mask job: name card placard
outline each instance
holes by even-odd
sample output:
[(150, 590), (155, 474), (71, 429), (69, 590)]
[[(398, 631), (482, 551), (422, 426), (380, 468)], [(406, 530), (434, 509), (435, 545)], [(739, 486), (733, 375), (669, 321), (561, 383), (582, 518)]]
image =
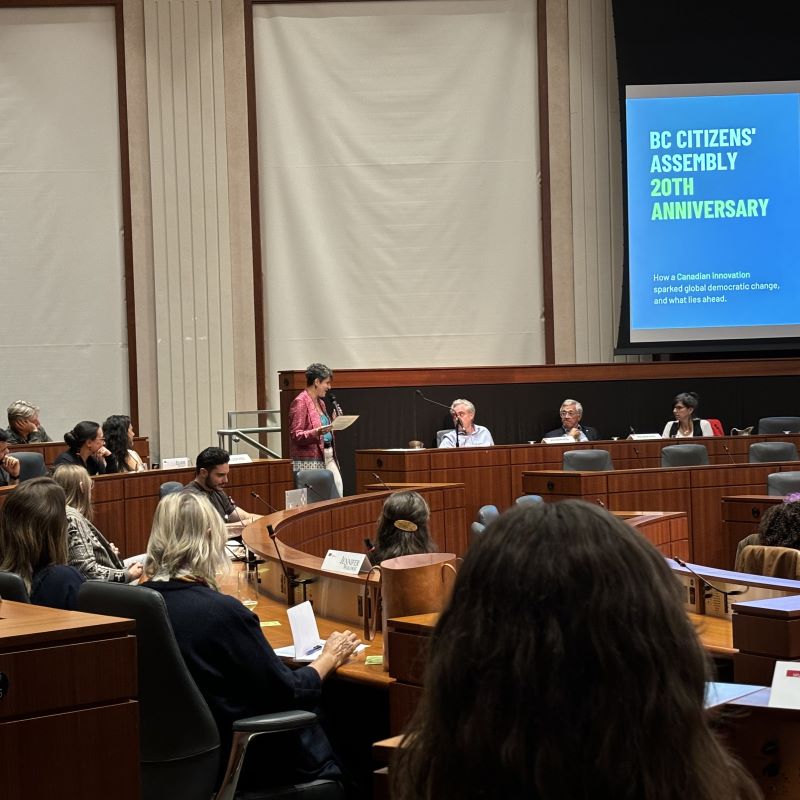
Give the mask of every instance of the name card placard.
[(229, 460), (229, 464), (235, 464), (252, 463), (252, 457), (248, 454), (244, 453), (242, 454), (234, 454), (230, 455)]
[(636, 433), (628, 436), (627, 439), (637, 441), (646, 440), (659, 440), (663, 438), (661, 434), (657, 433)]
[(176, 457), (174, 458), (164, 458), (161, 463), (162, 469), (168, 469), (184, 468), (192, 466), (188, 457)]
[(321, 567), (322, 570), (340, 574), (355, 575), (369, 571), (372, 567), (367, 554), (335, 550), (329, 548)]

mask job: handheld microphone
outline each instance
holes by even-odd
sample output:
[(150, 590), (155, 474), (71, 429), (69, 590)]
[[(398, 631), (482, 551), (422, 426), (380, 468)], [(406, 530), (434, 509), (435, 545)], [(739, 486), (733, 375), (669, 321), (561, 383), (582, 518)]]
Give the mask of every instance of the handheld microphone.
[(381, 477), (378, 473), (374, 472), (371, 473), (386, 490), (392, 491), (390, 488)]
[(641, 468), (644, 468), (644, 464), (641, 458), (638, 450), (636, 446), (632, 446), (632, 448), (636, 456), (638, 461)]
[(736, 464), (736, 463), (729, 451), (729, 450), (727, 446), (724, 442), (722, 442), (722, 446), (732, 464)]
[(336, 398), (335, 394), (332, 392), (328, 392), (328, 396), (329, 396), (333, 407), (338, 417), (343, 415), (343, 411)]
[(676, 556), (672, 556), (673, 560), (680, 566), (684, 568), (705, 586), (717, 592), (727, 599), (728, 597), (746, 594), (750, 587), (733, 590), (725, 590), (715, 585), (696, 572), (684, 561)]
[(258, 500), (272, 512), (277, 514), (278, 510), (263, 498), (255, 491), (250, 491), (251, 496)]

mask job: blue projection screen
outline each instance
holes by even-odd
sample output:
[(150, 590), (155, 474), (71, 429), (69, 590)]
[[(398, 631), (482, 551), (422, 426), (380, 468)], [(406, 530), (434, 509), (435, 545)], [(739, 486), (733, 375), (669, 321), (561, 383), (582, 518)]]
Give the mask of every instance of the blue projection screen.
[(626, 87), (627, 177), (630, 343), (648, 343), (777, 339), (800, 337), (800, 82), (630, 86)]

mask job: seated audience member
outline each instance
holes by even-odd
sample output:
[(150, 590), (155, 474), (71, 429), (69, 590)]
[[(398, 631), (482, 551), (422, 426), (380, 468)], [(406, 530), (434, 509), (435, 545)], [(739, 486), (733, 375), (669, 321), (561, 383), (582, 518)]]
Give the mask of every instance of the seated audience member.
[(663, 556), (635, 530), (598, 507), (578, 500), (520, 506), (500, 516), (468, 550), (448, 607), (442, 613), (431, 640), (424, 694), (390, 770), (393, 800), (413, 798), (535, 798), (545, 800), (568, 798), (695, 798), (755, 798), (761, 795), (748, 774), (734, 761), (714, 734), (704, 700), (710, 663), (685, 612), (677, 583)]
[(772, 506), (762, 514), (758, 530), (758, 544), (796, 549), (800, 549), (800, 502), (792, 501)]
[[(313, 709), (320, 699), (322, 680), (350, 658), (359, 642), (351, 631), (331, 633), (317, 660), (294, 671), (282, 663), (266, 641), (257, 616), (236, 599), (218, 592), (215, 575), (227, 568), (224, 529), (220, 516), (203, 494), (180, 492), (164, 496), (156, 510), (148, 548), (146, 567), (147, 587), (162, 593), (180, 651), (200, 691), (208, 703), (217, 724), (224, 752), (231, 742), (231, 728), (233, 720), (266, 713), (298, 708)], [(266, 768), (256, 752), (248, 752), (247, 764), (254, 766), (250, 775), (243, 778), (245, 786), (255, 780), (279, 783), (299, 776), (307, 780), (341, 777), (339, 764), (322, 729), (317, 726), (292, 736), (290, 742), (272, 737), (257, 738), (250, 747), (265, 754)]]
[(673, 412), (675, 420), (667, 423), (662, 434), (662, 438), (684, 438), (704, 436), (714, 436), (710, 423), (706, 420), (693, 417), (699, 404), (699, 396), (693, 392), (684, 392), (677, 394), (673, 401)]
[(581, 424), (583, 408), (580, 402), (572, 399), (565, 399), (560, 407), (561, 427), (548, 432), (543, 438), (550, 438), (568, 435), (577, 442), (594, 441), (600, 438), (596, 429)]
[(446, 433), (438, 445), (440, 448), (492, 446), (494, 444), (491, 434), (487, 428), (474, 424), (475, 407), (470, 401), (463, 399), (457, 399), (451, 404), (450, 411), (454, 425), (454, 430)]
[(7, 498), (0, 511), (0, 570), (19, 574), (28, 589), (31, 602), (38, 605), (71, 610), (75, 609), (77, 592), (84, 579), (78, 570), (67, 564), (67, 527), (65, 495), (61, 487), (51, 478), (34, 478), (23, 483)]
[(422, 496), (414, 491), (398, 491), (390, 495), (385, 502), (378, 523), (375, 546), (368, 556), (373, 566), (387, 559), (400, 556), (431, 552), (436, 550), (428, 531), (430, 512), (428, 505)]
[(228, 452), (218, 447), (207, 447), (197, 457), (195, 463), (196, 474), (195, 479), (184, 487), (183, 492), (202, 495), (206, 497), (222, 518), (225, 523), (239, 523), (245, 526), (261, 516), (252, 514), (237, 506), (231, 498), (221, 488), (227, 485), (230, 468), (229, 462), (230, 456)]
[(105, 440), (103, 430), (98, 423), (90, 421), (81, 421), (70, 431), (64, 433), (64, 440), (69, 449), (58, 455), (54, 462), (55, 467), (62, 465), (78, 465), (85, 468), (92, 475), (118, 472), (117, 466), (110, 452), (105, 446)]
[[(123, 415), (112, 415), (105, 420), (102, 426), (105, 439), (105, 445), (113, 457), (113, 463), (117, 468), (117, 472), (139, 472), (147, 469), (140, 456), (133, 448), (135, 433), (133, 429), (130, 417)], [(112, 470), (106, 469), (107, 474)]]
[(17, 400), (7, 408), (7, 414), (9, 425), (8, 432), (10, 436), (9, 443), (16, 444), (40, 443), (52, 441), (40, 423), (39, 418), (39, 408), (23, 400)]
[(88, 579), (125, 583), (138, 579), (142, 574), (143, 566), (138, 560), (127, 566), (123, 562), (115, 545), (107, 540), (91, 521), (92, 513), (92, 479), (84, 468), (77, 465), (63, 465), (56, 468), (53, 479), (64, 489), (68, 524), (68, 563), (74, 566)]
[(8, 431), (0, 429), (0, 486), (16, 485), (20, 472), (20, 465), (19, 460), (9, 453), (9, 435)]

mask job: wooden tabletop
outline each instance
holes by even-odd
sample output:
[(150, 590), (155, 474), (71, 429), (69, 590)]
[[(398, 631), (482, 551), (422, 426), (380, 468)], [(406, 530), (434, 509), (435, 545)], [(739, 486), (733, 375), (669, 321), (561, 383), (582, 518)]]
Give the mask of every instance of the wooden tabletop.
[[(385, 688), (395, 681), (381, 665), (369, 665), (365, 663), (366, 655), (383, 655), (383, 638), (381, 632), (377, 632), (373, 642), (365, 642), (369, 646), (336, 671), (336, 677)], [(274, 648), (279, 648), (293, 644), (287, 613), (287, 606), (260, 593), (258, 604), (253, 610), (260, 619), (265, 639)], [(231, 572), (219, 580), (220, 590), (234, 597), (237, 593), (237, 574), (242, 568), (243, 564), (232, 564)], [(333, 632), (346, 630), (348, 626), (338, 621), (317, 616), (317, 624), (321, 638), (326, 638)], [(353, 630), (360, 638), (363, 631)], [(270, 622), (277, 622), (279, 625), (263, 625)]]

